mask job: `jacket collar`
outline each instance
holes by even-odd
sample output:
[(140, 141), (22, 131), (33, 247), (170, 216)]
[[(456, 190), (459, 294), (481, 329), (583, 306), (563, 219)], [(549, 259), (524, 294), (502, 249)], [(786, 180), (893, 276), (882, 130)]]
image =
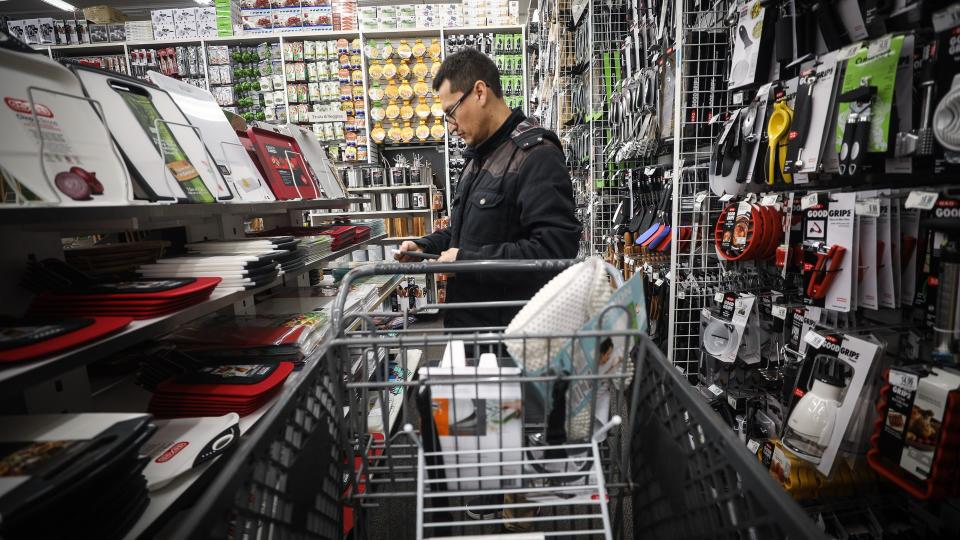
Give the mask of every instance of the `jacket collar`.
[(518, 108), (513, 110), (511, 114), (497, 130), (487, 139), (475, 147), (469, 147), (465, 149), (464, 155), (465, 159), (485, 158), (491, 154), (505, 142), (509, 139), (514, 129), (522, 122), (526, 119), (521, 109)]

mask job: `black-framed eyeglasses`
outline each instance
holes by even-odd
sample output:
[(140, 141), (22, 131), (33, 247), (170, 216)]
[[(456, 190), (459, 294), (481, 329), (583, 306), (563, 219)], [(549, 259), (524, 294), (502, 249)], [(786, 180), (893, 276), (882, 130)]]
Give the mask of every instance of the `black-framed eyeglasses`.
[(450, 122), (457, 123), (454, 115), (456, 111), (461, 105), (468, 96), (473, 90), (472, 86), (471, 88), (458, 99), (450, 109), (444, 112), (443, 118), (445, 122)]

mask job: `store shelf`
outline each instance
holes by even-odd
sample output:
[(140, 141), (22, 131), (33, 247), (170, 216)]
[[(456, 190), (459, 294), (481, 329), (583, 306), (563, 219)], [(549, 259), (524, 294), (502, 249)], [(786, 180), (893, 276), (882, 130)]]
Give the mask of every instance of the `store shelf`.
[(523, 25), (506, 25), (496, 26), (492, 25), (490, 26), (474, 26), (462, 27), (444, 28), (443, 31), (445, 35), (454, 34), (464, 34), (487, 33), (501, 34), (506, 33), (523, 33)]
[(382, 39), (416, 37), (434, 37), (439, 38), (441, 35), (441, 30), (438, 26), (433, 28), (399, 29), (371, 30), (361, 31), (362, 37), (366, 39)]
[(139, 230), (148, 229), (153, 225), (167, 225), (172, 221), (203, 219), (218, 215), (251, 216), (257, 217), (301, 210), (330, 209), (347, 208), (350, 204), (368, 202), (366, 198), (348, 198), (320, 200), (299, 200), (251, 203), (189, 204), (160, 204), (136, 203), (125, 206), (92, 206), (72, 207), (60, 206), (4, 207), (0, 215), (0, 225), (10, 225), (29, 230), (46, 230), (71, 231), (92, 227), (101, 232), (108, 224), (126, 230)]
[(255, 289), (223, 293), (215, 290), (208, 300), (169, 315), (152, 319), (134, 321), (122, 331), (100, 340), (47, 359), (15, 365), (0, 371), (0, 394), (11, 395), (24, 388), (93, 362), (147, 340), (163, 336), (184, 324), (205, 316), (276, 287), (281, 286), (303, 274), (370, 244), (377, 243), (387, 235), (379, 235), (330, 254), (299, 269), (287, 273), (274, 282)]
[(419, 184), (421, 185), (399, 186), (369, 187), (348, 188), (349, 192), (363, 193), (394, 192), (403, 191), (422, 190), (434, 188), (432, 184)]
[(109, 43), (92, 43), (61, 45), (33, 45), (34, 49), (40, 51), (57, 51), (65, 55), (69, 55), (75, 53), (80, 53), (84, 55), (91, 54), (124, 54), (124, 42), (111, 42)]
[(420, 239), (423, 236), (406, 236), (404, 237), (386, 237), (382, 239), (377, 242), (379, 244), (397, 244), (401, 243), (405, 241), (411, 241)]
[(390, 217), (401, 217), (411, 215), (421, 215), (428, 214), (432, 211), (426, 208), (422, 210), (405, 210), (354, 212), (346, 212), (328, 213), (312, 214), (311, 218), (324, 218), (333, 219), (341, 217), (385, 218)]
[(444, 148), (444, 144), (443, 141), (438, 141), (433, 143), (415, 144), (407, 144), (403, 143), (391, 144), (380, 144), (379, 147), (385, 151), (400, 151), (405, 150), (428, 149), (433, 149), (440, 150)]

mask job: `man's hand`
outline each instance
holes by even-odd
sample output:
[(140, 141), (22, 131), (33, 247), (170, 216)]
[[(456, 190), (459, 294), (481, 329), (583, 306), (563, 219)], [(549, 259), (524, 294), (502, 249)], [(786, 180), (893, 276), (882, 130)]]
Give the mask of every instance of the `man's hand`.
[(459, 250), (458, 248), (451, 248), (442, 252), (436, 262), (441, 263), (445, 263), (456, 262)]
[(394, 258), (400, 262), (418, 262), (422, 259), (407, 256), (406, 253), (411, 252), (422, 252), (422, 248), (413, 241), (404, 241), (401, 245), (398, 251), (394, 252)]

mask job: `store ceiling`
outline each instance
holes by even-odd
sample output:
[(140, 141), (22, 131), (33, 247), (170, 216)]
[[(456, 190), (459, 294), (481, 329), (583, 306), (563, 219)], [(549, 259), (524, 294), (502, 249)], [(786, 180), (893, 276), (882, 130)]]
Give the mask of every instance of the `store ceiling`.
[[(198, 7), (198, 3), (192, 0), (64, 0), (79, 9), (99, 5), (108, 5), (127, 14), (132, 19), (149, 19), (150, 11), (156, 9)], [(0, 15), (15, 17), (42, 16), (58, 18), (67, 18), (71, 13), (59, 9), (39, 0), (0, 0)]]

